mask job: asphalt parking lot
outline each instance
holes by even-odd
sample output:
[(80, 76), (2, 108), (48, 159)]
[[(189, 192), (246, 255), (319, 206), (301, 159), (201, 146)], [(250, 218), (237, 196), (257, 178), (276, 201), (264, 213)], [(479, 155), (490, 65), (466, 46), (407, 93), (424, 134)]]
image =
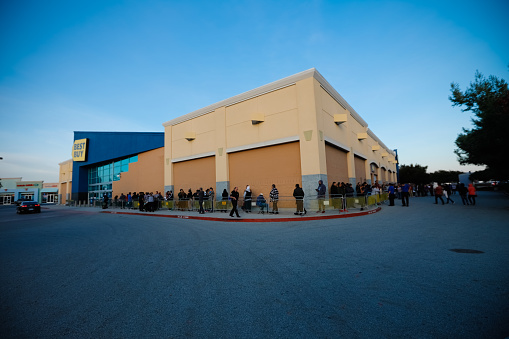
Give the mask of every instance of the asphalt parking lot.
[(46, 206), (40, 214), (16, 215), (12, 206), (0, 206), (0, 322), (2, 338), (50, 338), (61, 337), (84, 338), (181, 338), (188, 337), (211, 338), (501, 338), (509, 337), (509, 200), (504, 194), (480, 191), (476, 206), (463, 206), (458, 196), (455, 205), (434, 205), (432, 197), (411, 198), (410, 207), (384, 206), (379, 212), (352, 218), (278, 222), (227, 222), (101, 213), (98, 209)]

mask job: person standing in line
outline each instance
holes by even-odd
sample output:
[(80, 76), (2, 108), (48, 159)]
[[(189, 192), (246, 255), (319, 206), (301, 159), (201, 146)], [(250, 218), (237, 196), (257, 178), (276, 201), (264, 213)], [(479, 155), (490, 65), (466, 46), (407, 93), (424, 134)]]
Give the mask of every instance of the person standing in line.
[(140, 192), (139, 195), (138, 199), (139, 205), (139, 211), (144, 211), (144, 205), (145, 193), (144, 192)]
[(444, 204), (444, 202), (442, 197), (443, 193), (443, 186), (442, 188), (441, 184), (437, 184), (439, 185), (434, 189), (435, 200), (435, 204), (438, 204), (438, 199), (440, 199), (442, 203), (443, 206)]
[(391, 183), (389, 186), (388, 190), (389, 196), (389, 202), (390, 202), (389, 206), (395, 206), (394, 202), (395, 198), (395, 189), (393, 184)]
[(187, 210), (190, 211), (193, 209), (193, 194), (191, 188), (189, 188), (186, 198), (187, 200)]
[(119, 198), (120, 208), (123, 209), (125, 208), (125, 204), (126, 196), (122, 193), (124, 192), (122, 192)]
[(278, 205), (279, 194), (278, 189), (277, 189), (275, 184), (272, 184), (272, 188), (269, 194), (270, 200), (272, 203), (273, 207), (273, 211), (271, 211), (275, 214), (278, 214), (278, 208), (277, 203)]
[(304, 192), (300, 187), (299, 184), (296, 184), (295, 187), (293, 194), (296, 200), (297, 210), (294, 214), (296, 215), (300, 215), (305, 214), (308, 212), (303, 208)]
[(468, 186), (468, 199), (471, 205), (475, 206), (476, 202), (476, 198), (477, 196), (475, 187), (470, 183)]
[(460, 183), (458, 187), (458, 189), (460, 196), (462, 200), (463, 205), (469, 205), (469, 202), (467, 197), (468, 193), (468, 190), (463, 183)]
[(338, 191), (339, 197), (341, 200), (341, 210), (339, 210), (343, 212), (346, 211), (346, 192), (347, 184), (346, 186), (344, 182), (340, 182), (342, 183), (338, 183)]
[(239, 198), (239, 196), (238, 187), (234, 187), (234, 188), (230, 195), (230, 199), (232, 203), (232, 209), (230, 213), (230, 217), (233, 217), (235, 212), (237, 217), (241, 218), (240, 217), (237, 206)]
[(333, 208), (335, 209), (339, 209), (339, 188), (335, 181), (333, 182), (330, 189), (330, 197), (332, 201)]
[(317, 193), (318, 206), (318, 210), (317, 213), (325, 213), (324, 201), (326, 192), (326, 188), (322, 180), (319, 180), (319, 184), (317, 189), (315, 189)]
[(223, 208), (225, 209), (221, 209), (221, 212), (227, 213), (227, 202), (229, 199), (229, 195), (226, 189), (224, 189), (221, 196), (222, 196), (222, 201), (221, 203)]
[(155, 211), (154, 196), (152, 192), (150, 192), (147, 196), (147, 211), (149, 212), (153, 212)]
[(410, 185), (407, 183), (403, 185), (401, 189), (402, 199), (402, 206), (410, 207), (409, 206), (409, 195)]
[(203, 203), (205, 195), (202, 187), (201, 186), (198, 193), (199, 209), (199, 214), (204, 214), (205, 212), (204, 213)]
[(130, 209), (131, 209), (132, 205), (132, 195), (130, 191), (127, 196), (127, 208)]
[(252, 193), (249, 185), (246, 185), (246, 188), (244, 192), (244, 209), (246, 213), (252, 212), (251, 211)]
[(211, 208), (210, 212), (212, 213), (214, 212), (215, 196), (214, 188), (210, 187), (208, 195), (208, 199), (210, 200)]
[(104, 193), (103, 196), (103, 203), (102, 207), (103, 209), (107, 209), (108, 207), (108, 201), (109, 199), (107, 193)]

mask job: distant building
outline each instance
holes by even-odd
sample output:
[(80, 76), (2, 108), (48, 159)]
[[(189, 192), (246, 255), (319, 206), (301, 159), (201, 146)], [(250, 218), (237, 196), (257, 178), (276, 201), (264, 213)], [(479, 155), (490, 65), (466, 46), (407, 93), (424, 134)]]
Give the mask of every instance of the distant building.
[(464, 184), (464, 185), (468, 187), (468, 184), (472, 183), (472, 182), (469, 178), (471, 174), (471, 172), (467, 172), (469, 173), (465, 173), (459, 174), (459, 182)]
[(31, 200), (41, 202), (41, 195), (43, 188), (43, 181), (22, 181), (22, 177), (15, 178), (1, 178), (2, 187), (0, 189), (0, 205), (7, 205), (14, 204), (16, 200), (22, 199), (25, 200)]
[(65, 204), (67, 200), (71, 200), (72, 184), (73, 161), (74, 160), (70, 159), (59, 164), (60, 168), (59, 177), (59, 201), (61, 204)]
[(59, 184), (57, 183), (43, 183), (43, 187), (41, 191), (41, 202), (44, 203), (58, 203), (59, 201)]

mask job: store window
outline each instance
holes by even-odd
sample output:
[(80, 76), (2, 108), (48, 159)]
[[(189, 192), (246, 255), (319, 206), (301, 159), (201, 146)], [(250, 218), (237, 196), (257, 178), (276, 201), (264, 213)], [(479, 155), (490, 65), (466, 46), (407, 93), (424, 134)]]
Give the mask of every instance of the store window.
[(120, 173), (129, 171), (129, 164), (138, 161), (138, 156), (137, 156), (128, 157), (109, 163), (94, 167), (89, 168), (88, 173), (88, 185), (89, 199), (92, 200), (102, 198), (105, 193), (111, 198), (113, 180), (114, 181), (120, 180)]

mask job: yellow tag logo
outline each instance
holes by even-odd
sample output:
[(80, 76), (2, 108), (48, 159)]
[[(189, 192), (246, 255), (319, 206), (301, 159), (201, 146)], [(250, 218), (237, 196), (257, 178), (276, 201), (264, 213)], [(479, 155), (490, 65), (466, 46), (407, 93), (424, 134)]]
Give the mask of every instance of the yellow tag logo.
[(87, 138), (83, 139), (75, 140), (73, 146), (72, 155), (73, 161), (86, 161), (86, 152), (88, 140)]

